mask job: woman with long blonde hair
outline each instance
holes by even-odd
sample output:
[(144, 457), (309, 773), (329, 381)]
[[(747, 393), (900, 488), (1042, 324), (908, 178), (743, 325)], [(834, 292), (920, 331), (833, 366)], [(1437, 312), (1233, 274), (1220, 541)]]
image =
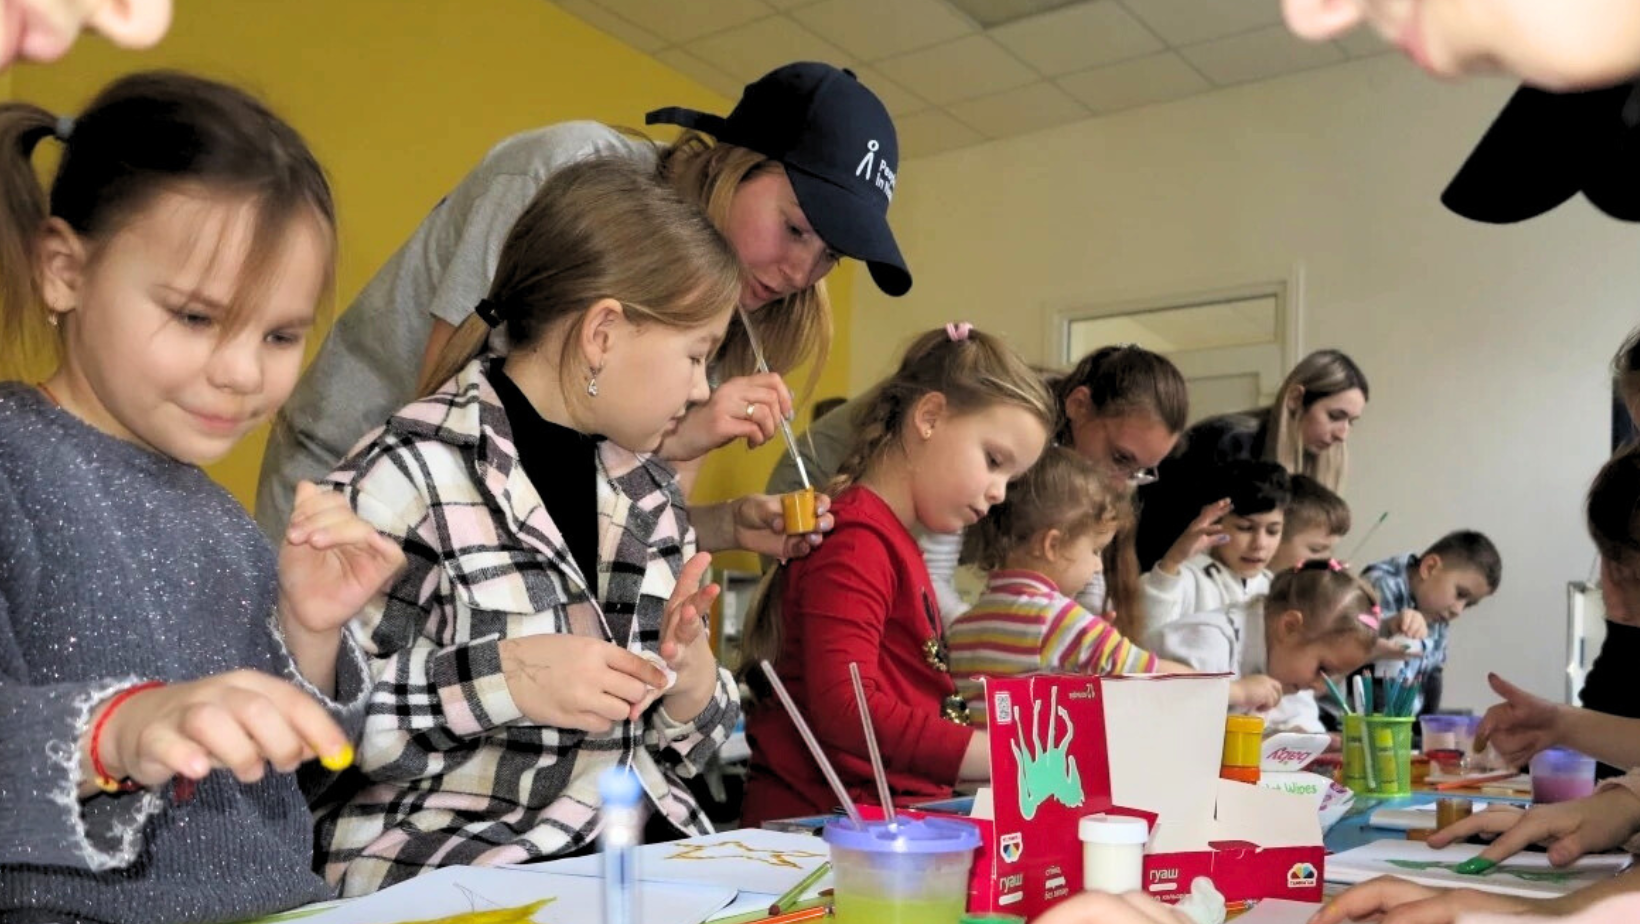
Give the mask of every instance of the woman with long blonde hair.
[[(750, 85), (727, 118), (679, 108), (656, 109), (647, 120), (687, 129), (670, 147), (596, 122), (570, 122), (530, 131), (502, 141), (433, 211), (342, 314), (274, 426), (264, 460), (256, 505), (257, 520), (271, 537), (282, 534), (296, 481), (323, 476), (364, 434), (426, 389), (434, 361), (489, 288), (504, 239), (538, 189), (569, 164), (595, 157), (619, 157), (644, 164), (710, 217), (736, 252), (741, 272), (739, 308), (710, 371), (715, 386), (710, 399), (694, 407), (657, 453), (673, 464), (688, 463), (738, 438), (754, 446), (775, 437), (780, 419), (793, 411), (793, 396), (780, 377), (808, 360), (816, 373), (826, 360), (832, 334), (824, 278), (844, 255), (862, 260), (884, 293), (900, 296), (912, 283), (886, 219), (899, 165), (895, 128), (880, 101), (848, 71), (808, 61), (778, 68)], [(745, 548), (781, 557), (806, 551), (809, 540), (780, 535), (778, 500), (758, 495), (693, 512), (703, 549)], [(769, 369), (759, 371), (753, 347), (754, 335)], [(505, 337), (496, 335), (489, 349), (505, 353)]]
[(1292, 368), (1278, 391), (1276, 400), (1268, 408), (1207, 418), (1190, 427), (1183, 441), (1184, 451), (1161, 466), (1158, 480), (1140, 491), (1141, 513), (1138, 534), (1138, 554), (1142, 569), (1149, 570), (1207, 505), (1220, 499), (1201, 495), (1202, 486), (1212, 481), (1206, 473), (1231, 459), (1277, 461), (1292, 475), (1304, 474), (1340, 494), (1347, 470), (1347, 439), (1369, 400), (1370, 390), (1365, 374), (1347, 354), (1331, 348), (1311, 352)]

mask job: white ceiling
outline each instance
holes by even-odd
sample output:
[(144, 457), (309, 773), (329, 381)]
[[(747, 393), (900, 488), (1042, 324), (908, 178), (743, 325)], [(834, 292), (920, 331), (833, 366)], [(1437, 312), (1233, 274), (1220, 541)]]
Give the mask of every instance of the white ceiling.
[[(560, 8), (730, 98), (738, 98), (743, 86), (776, 66), (795, 60), (819, 60), (853, 69), (884, 102), (897, 121), (903, 157), (917, 157), (1238, 84), (1330, 65), (1384, 52), (1387, 46), (1363, 30), (1338, 42), (1313, 44), (1293, 39), (1281, 24), (1278, 0), (936, 0), (554, 0)], [(1033, 9), (1047, 10), (985, 29), (973, 16), (998, 19)]]

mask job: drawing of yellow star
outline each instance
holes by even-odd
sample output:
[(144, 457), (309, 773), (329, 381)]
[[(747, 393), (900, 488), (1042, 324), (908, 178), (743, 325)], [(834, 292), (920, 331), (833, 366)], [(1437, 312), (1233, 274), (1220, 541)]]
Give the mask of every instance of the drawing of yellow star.
[(826, 853), (801, 850), (772, 850), (752, 847), (738, 840), (727, 840), (708, 844), (686, 846), (671, 855), (668, 859), (697, 861), (718, 860), (743, 860), (766, 864), (777, 868), (798, 869), (806, 868), (803, 862), (826, 858)]

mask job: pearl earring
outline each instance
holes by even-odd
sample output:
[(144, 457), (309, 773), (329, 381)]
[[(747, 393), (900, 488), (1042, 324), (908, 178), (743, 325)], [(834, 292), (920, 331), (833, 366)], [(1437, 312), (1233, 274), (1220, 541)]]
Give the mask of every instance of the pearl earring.
[(597, 375), (601, 372), (601, 368), (596, 368), (591, 370), (591, 376), (586, 387), (586, 392), (589, 397), (596, 397), (599, 393), (597, 379)]

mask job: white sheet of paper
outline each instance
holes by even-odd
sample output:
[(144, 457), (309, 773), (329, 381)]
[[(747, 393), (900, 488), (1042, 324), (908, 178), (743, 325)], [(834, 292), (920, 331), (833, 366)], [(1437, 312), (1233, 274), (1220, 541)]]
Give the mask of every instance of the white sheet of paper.
[[(643, 882), (718, 885), (740, 891), (781, 895), (798, 884), (803, 878), (830, 858), (826, 842), (814, 836), (758, 829), (740, 829), (664, 843), (647, 845), (638, 849), (637, 876)], [(601, 858), (590, 855), (512, 868), (520, 871), (591, 877), (601, 876)]]
[[(583, 924), (602, 920), (602, 882), (594, 878), (533, 873), (518, 868), (447, 867), (367, 896), (346, 901), (301, 919), (302, 924), (408, 924), (472, 913), (524, 907), (542, 900), (547, 902), (527, 919), (535, 924)], [(704, 924), (735, 898), (734, 888), (645, 883), (640, 888), (637, 919), (640, 924)]]
[[(1602, 881), (1627, 868), (1631, 859), (1627, 856), (1604, 855), (1585, 857), (1563, 870), (1551, 867), (1544, 853), (1519, 853), (1484, 875), (1465, 875), (1454, 872), (1451, 867), (1480, 853), (1484, 848), (1478, 845), (1462, 844), (1436, 850), (1421, 842), (1401, 840), (1382, 840), (1329, 857), (1324, 868), (1328, 882), (1357, 883), (1382, 875), (1391, 875), (1434, 887), (1465, 887), (1494, 893), (1537, 898), (1559, 896)], [(1426, 868), (1421, 864), (1440, 864)]]
[(1319, 904), (1270, 899), (1261, 901), (1245, 914), (1235, 919), (1236, 924), (1307, 924), (1308, 920), (1323, 906)]
[(994, 793), (991, 787), (985, 786), (978, 789), (975, 793), (973, 803), (968, 817), (975, 819), (995, 820)]

